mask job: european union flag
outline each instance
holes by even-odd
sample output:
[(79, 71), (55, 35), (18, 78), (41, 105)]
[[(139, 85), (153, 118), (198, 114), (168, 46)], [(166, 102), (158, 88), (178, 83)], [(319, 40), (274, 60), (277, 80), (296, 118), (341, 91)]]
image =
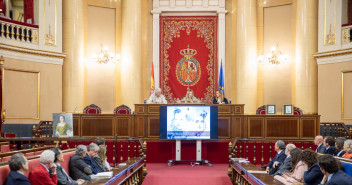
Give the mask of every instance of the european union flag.
[(223, 71), (222, 62), (221, 60), (221, 64), (219, 77), (218, 90), (222, 90), (223, 95), (225, 96), (224, 91), (224, 78)]

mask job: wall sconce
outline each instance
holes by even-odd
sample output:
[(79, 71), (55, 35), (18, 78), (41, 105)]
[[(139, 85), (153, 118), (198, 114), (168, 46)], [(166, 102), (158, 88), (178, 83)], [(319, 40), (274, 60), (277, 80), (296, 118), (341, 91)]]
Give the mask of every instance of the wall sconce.
[(94, 53), (92, 57), (93, 61), (94, 61), (100, 64), (106, 64), (115, 62), (120, 60), (120, 54), (117, 53), (116, 55), (112, 52), (108, 50), (110, 49), (106, 46), (101, 45), (101, 51), (98, 53)]
[(286, 54), (282, 54), (282, 52), (278, 50), (278, 44), (275, 48), (275, 46), (271, 47), (271, 53), (268, 53), (265, 57), (263, 54), (258, 57), (258, 61), (264, 64), (270, 63), (271, 64), (279, 64), (288, 60), (288, 55)]

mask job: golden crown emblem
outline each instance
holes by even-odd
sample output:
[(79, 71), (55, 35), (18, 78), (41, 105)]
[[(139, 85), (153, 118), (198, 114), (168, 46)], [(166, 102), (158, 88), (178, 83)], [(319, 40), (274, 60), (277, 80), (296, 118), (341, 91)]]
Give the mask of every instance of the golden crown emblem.
[(189, 49), (189, 45), (188, 44), (187, 49), (184, 49), (180, 51), (181, 56), (182, 55), (188, 60), (193, 56), (197, 54), (197, 51), (193, 49)]

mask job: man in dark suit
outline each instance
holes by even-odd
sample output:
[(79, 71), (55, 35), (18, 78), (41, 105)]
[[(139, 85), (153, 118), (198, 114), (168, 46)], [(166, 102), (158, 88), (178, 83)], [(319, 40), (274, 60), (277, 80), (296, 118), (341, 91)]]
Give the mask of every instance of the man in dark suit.
[(316, 136), (314, 142), (316, 146), (318, 146), (316, 150), (315, 151), (315, 152), (320, 153), (324, 153), (325, 149), (325, 147), (323, 143), (324, 140), (322, 136), (321, 135), (317, 135), (319, 136)]
[(24, 176), (24, 174), (27, 170), (28, 172), (28, 164), (27, 160), (23, 155), (22, 153), (19, 153), (12, 155), (11, 158), (8, 163), (11, 170), (5, 183), (5, 185), (30, 185), (30, 183), (26, 176)]
[(99, 151), (99, 146), (97, 144), (93, 143), (92, 143), (88, 145), (87, 150), (86, 156), (84, 158), (84, 162), (90, 166), (93, 174), (96, 174), (100, 172), (103, 172), (100, 168), (96, 162), (94, 158), (97, 154)]
[(352, 182), (352, 178), (344, 172), (341, 170), (339, 170), (338, 164), (335, 158), (331, 155), (322, 155), (318, 157), (318, 164), (320, 167), (321, 171), (324, 175), (324, 177), (321, 182), (321, 184), (330, 185), (336, 185), (351, 184)]
[(333, 156), (337, 154), (337, 150), (335, 146), (335, 139), (333, 137), (329, 136), (328, 136), (324, 139), (324, 143), (325, 149), (324, 154), (328, 154), (333, 155)]
[(291, 163), (292, 159), (290, 153), (291, 155), (291, 150), (292, 150), (297, 147), (293, 144), (287, 144), (286, 146), (285, 153), (287, 157), (286, 158), (283, 162), (282, 164), (278, 163), (279, 167), (277, 171), (276, 172), (272, 174), (272, 176), (279, 175), (280, 175), (286, 172), (290, 172), (291, 170)]
[(85, 181), (86, 180), (80, 179), (79, 179), (76, 181), (75, 181), (69, 176), (65, 170), (61, 165), (64, 161), (64, 158), (62, 152), (59, 148), (53, 148), (52, 150), (55, 154), (55, 159), (54, 161), (57, 166), (56, 173), (57, 171), (58, 185), (80, 185), (84, 183)]
[(57, 185), (57, 181), (56, 166), (54, 163), (54, 159), (55, 155), (53, 151), (49, 150), (44, 150), (40, 156), (40, 164), (39, 164), (32, 170), (30, 176), (29, 174), (29, 178), (31, 185)]
[(286, 159), (286, 155), (284, 151), (285, 149), (285, 144), (282, 140), (278, 140), (275, 144), (275, 150), (277, 153), (275, 157), (270, 161), (266, 168), (266, 172), (270, 174), (271, 175), (276, 172), (278, 168), (280, 163), (284, 163), (282, 162)]

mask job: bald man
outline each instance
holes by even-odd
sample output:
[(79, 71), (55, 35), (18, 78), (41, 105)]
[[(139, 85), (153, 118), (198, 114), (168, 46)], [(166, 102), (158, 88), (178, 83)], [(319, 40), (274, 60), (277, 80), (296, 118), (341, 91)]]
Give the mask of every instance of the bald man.
[(324, 143), (323, 145), (324, 140), (322, 136), (320, 135), (319, 135), (315, 137), (314, 143), (317, 147), (318, 146), (316, 150), (315, 151), (315, 152), (324, 154), (325, 148)]

